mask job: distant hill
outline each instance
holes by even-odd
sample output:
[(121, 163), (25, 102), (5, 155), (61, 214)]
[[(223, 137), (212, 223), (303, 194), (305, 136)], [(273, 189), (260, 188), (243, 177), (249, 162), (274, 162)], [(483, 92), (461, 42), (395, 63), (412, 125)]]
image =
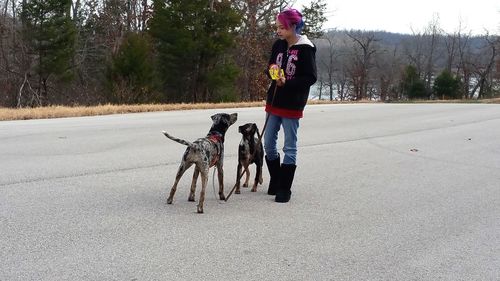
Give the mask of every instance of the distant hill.
[[(342, 50), (345, 48), (352, 48), (352, 40), (346, 34), (355, 34), (360, 37), (373, 35), (376, 41), (377, 49), (380, 51), (396, 52), (403, 56), (410, 51), (417, 52), (417, 48), (429, 48), (431, 36), (419, 34), (415, 35), (394, 33), (382, 31), (339, 30), (330, 30), (323, 36), (333, 38), (332, 42), (335, 49)], [(458, 35), (436, 35), (435, 40), (434, 65), (439, 68), (444, 66), (448, 51), (447, 44), (451, 46), (453, 38), (455, 41), (455, 48), (458, 49)], [(471, 36), (461, 34), (461, 38), (462, 46), (467, 46), (469, 54), (484, 55), (482, 51), (487, 44), (484, 36)], [(314, 41), (318, 47), (318, 52), (324, 51), (324, 48), (329, 48), (329, 44), (323, 40), (319, 39)], [(483, 59), (489, 59), (488, 56)]]

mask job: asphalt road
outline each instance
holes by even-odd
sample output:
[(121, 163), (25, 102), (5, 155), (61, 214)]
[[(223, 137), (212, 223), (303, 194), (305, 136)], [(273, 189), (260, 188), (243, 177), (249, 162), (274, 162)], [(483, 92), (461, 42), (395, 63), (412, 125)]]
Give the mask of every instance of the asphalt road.
[[(206, 134), (211, 124), (210, 116), (222, 110), (201, 110), (42, 120), (0, 122), (0, 280), (379, 280), (500, 280), (500, 105), (466, 104), (353, 104), (308, 106), (300, 125), (298, 166), (291, 201), (287, 204), (277, 204), (262, 185), (256, 194), (244, 189), (224, 203), (216, 199), (210, 174), (204, 214), (196, 214), (196, 203), (187, 201), (192, 168), (182, 178), (173, 205), (166, 205), (166, 198), (185, 147), (164, 137), (160, 131), (165, 130), (177, 137), (193, 140)], [(222, 111), (239, 113), (239, 120), (226, 134), (225, 185), (227, 194), (235, 182), (238, 143), (241, 138), (236, 127), (251, 121), (263, 126), (264, 116), (262, 107)], [(266, 169), (264, 181), (269, 181)]]

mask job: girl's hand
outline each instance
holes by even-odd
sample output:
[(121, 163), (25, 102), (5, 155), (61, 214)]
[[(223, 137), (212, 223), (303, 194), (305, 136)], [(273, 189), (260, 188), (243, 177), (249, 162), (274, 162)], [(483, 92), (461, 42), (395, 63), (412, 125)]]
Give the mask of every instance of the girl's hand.
[(280, 76), (276, 81), (278, 87), (281, 87), (285, 85), (286, 80), (284, 76)]
[(280, 87), (284, 85), (286, 80), (285, 78), (283, 69), (280, 69), (278, 65), (274, 64), (271, 64), (269, 68), (269, 73), (272, 80), (276, 80), (277, 86), (281, 86)]

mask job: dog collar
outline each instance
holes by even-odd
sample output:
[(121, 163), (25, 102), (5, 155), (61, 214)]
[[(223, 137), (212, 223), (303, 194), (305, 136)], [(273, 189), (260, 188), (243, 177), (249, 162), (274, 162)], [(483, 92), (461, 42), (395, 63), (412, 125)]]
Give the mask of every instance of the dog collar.
[(215, 145), (217, 149), (215, 155), (213, 155), (213, 159), (211, 163), (210, 162), (210, 167), (211, 167), (217, 163), (219, 161), (221, 154), (222, 146), (221, 148), (224, 139), (222, 135), (220, 134), (211, 134), (208, 136), (208, 140), (215, 144)]
[(216, 143), (223, 142), (224, 139), (222, 135), (218, 134), (212, 134), (208, 136), (208, 139), (213, 142)]

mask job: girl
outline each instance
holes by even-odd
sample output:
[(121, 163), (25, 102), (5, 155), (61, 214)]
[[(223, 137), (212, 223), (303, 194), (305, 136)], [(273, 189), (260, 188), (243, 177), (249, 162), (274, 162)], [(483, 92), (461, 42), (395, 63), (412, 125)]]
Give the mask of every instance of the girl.
[[(274, 201), (284, 203), (290, 200), (292, 184), (296, 168), (297, 144), (297, 133), (299, 126), (299, 119), (303, 117), (303, 111), (308, 99), (310, 87), (316, 82), (316, 64), (315, 60), (316, 46), (304, 35), (300, 35), (304, 22), (301, 14), (298, 10), (290, 8), (283, 11), (277, 15), (277, 34), (279, 38), (273, 45), (269, 62), (269, 69), (278, 67), (283, 70), (277, 79), (272, 81), (268, 91), (265, 110), (268, 115), (268, 122), (264, 137), (265, 157), (270, 176), (268, 194), (276, 196)], [(284, 131), (283, 163), (280, 165), (280, 156), (277, 149), (278, 132), (282, 126)]]

